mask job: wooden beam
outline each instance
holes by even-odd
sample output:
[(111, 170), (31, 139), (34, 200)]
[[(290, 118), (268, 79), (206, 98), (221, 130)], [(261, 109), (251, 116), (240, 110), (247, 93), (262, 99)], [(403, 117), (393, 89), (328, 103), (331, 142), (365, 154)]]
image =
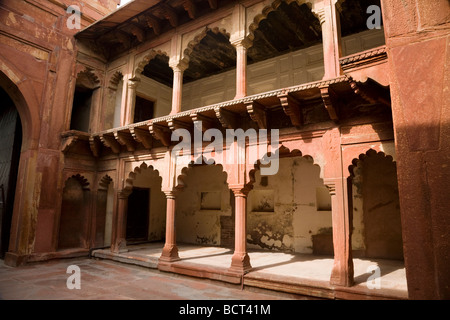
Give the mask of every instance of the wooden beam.
[(325, 107), (328, 112), (330, 119), (336, 122), (340, 120), (339, 119), (337, 113), (337, 100), (336, 95), (332, 89), (328, 86), (324, 86), (326, 87), (321, 87), (320, 90), (321, 96), (324, 103)]
[(197, 15), (197, 9), (195, 4), (193, 0), (185, 0), (183, 4), (184, 9), (188, 12), (188, 14), (191, 19), (195, 19)]
[(150, 15), (145, 15), (145, 19), (147, 23), (148, 26), (154, 30), (155, 35), (160, 35), (161, 33), (161, 27), (160, 20), (155, 17), (156, 16)]
[(258, 125), (259, 129), (267, 129), (267, 113), (264, 106), (259, 103), (256, 101), (252, 101), (246, 104), (247, 111), (249, 114), (252, 120), (256, 122)]
[(278, 96), (278, 97), (285, 113), (290, 118), (292, 125), (296, 126), (297, 127), (303, 125), (303, 118), (301, 110), (301, 103), (296, 99), (287, 93), (285, 95), (284, 93)]
[(136, 25), (131, 25), (130, 27), (130, 31), (137, 39), (140, 43), (144, 42), (145, 40), (145, 33), (141, 28)]
[(141, 143), (145, 148), (150, 149), (152, 148), (153, 142), (152, 136), (148, 130), (146, 130), (138, 128), (129, 128), (130, 133), (134, 140), (137, 142)]
[(165, 18), (168, 19), (172, 27), (177, 27), (178, 25), (178, 17), (175, 10), (169, 5), (165, 3), (161, 4), (161, 6), (163, 9), (163, 13)]
[(135, 151), (135, 142), (133, 138), (129, 132), (121, 131), (116, 131), (115, 133), (114, 131), (114, 136), (118, 143), (126, 147), (128, 151), (133, 152), (131, 151)]
[(165, 127), (161, 125), (154, 124), (150, 124), (149, 127), (149, 131), (152, 136), (163, 143), (163, 145), (167, 147), (171, 145), (171, 130), (167, 127)]
[(113, 152), (114, 153), (118, 154), (121, 150), (121, 147), (114, 137), (107, 134), (101, 134), (100, 136), (100, 140), (103, 144), (105, 146), (111, 149)]

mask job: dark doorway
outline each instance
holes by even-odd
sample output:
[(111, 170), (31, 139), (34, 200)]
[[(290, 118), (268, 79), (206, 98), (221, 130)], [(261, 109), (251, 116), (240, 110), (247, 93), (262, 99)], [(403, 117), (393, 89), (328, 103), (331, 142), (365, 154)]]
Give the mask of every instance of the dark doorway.
[(77, 130), (85, 132), (89, 132), (90, 121), (91, 105), (93, 90), (81, 87), (76, 87), (74, 97), (72, 111), (70, 129), (73, 130)]
[(6, 92), (0, 87), (0, 101), (1, 105), (0, 110), (0, 234), (0, 256), (2, 259), (8, 250), (12, 217), (13, 213), (15, 193), (22, 141), (22, 128), (19, 115), (14, 103)]
[(127, 229), (126, 234), (126, 239), (133, 241), (143, 241), (147, 240), (148, 236), (149, 211), (150, 195), (150, 188), (143, 188), (133, 187), (133, 190), (128, 199)]
[(134, 119), (134, 123), (152, 119), (154, 115), (154, 102), (138, 96), (136, 96), (135, 106)]

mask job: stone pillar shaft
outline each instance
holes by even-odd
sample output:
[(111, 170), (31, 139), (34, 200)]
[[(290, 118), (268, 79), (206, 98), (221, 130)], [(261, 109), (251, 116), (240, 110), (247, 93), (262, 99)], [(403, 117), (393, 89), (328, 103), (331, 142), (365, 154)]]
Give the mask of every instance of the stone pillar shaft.
[(246, 230), (247, 220), (246, 207), (248, 191), (243, 189), (232, 189), (235, 196), (235, 251), (232, 258), (231, 266), (229, 270), (236, 273), (243, 274), (247, 272), (251, 269), (250, 259), (247, 252), (246, 241)]
[(170, 191), (171, 192), (165, 192), (167, 200), (166, 219), (166, 237), (165, 244), (159, 261), (171, 262), (179, 260), (178, 249), (176, 243), (175, 213), (176, 207), (176, 196), (174, 192)]

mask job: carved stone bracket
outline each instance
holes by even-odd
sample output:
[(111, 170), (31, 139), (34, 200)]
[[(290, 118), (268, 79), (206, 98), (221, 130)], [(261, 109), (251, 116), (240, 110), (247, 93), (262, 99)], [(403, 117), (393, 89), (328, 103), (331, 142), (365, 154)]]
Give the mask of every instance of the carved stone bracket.
[(117, 131), (119, 132), (114, 132), (114, 136), (118, 143), (126, 147), (128, 151), (133, 152), (131, 151), (135, 151), (135, 142), (133, 138), (130, 133), (121, 131)]
[(227, 110), (223, 108), (215, 108), (215, 110), (216, 116), (224, 128), (229, 129), (234, 129), (238, 128), (239, 120), (238, 115), (235, 113), (231, 111)]
[(149, 129), (150, 134), (156, 139), (162, 142), (164, 146), (168, 147), (171, 143), (171, 130), (168, 128), (160, 125), (154, 124), (150, 124)]
[(303, 125), (303, 118), (301, 110), (301, 103), (291, 95), (284, 93), (279, 95), (278, 96), (278, 97), (285, 113), (290, 119), (293, 125), (297, 127)]
[(370, 88), (369, 86), (365, 86), (361, 84), (358, 84), (355, 80), (351, 79), (350, 81), (350, 85), (354, 92), (354, 93), (358, 95), (366, 101), (372, 104), (380, 103), (385, 105), (387, 106), (391, 106), (391, 102), (389, 100), (385, 99), (383, 95), (380, 91), (375, 88)]
[(143, 146), (148, 149), (151, 149), (153, 144), (153, 140), (151, 135), (150, 132), (143, 129), (137, 128), (129, 128), (130, 133), (133, 138), (136, 142), (142, 143)]
[(117, 154), (120, 153), (121, 149), (121, 147), (114, 137), (106, 134), (101, 134), (100, 136), (100, 140), (103, 144), (105, 146), (109, 148), (115, 153)]
[(61, 151), (64, 153), (65, 153), (78, 141), (78, 137), (76, 136), (71, 136), (64, 138), (62, 141)]
[(320, 93), (326, 109), (328, 112), (330, 119), (336, 122), (339, 120), (337, 113), (337, 100), (336, 95), (332, 89), (328, 86), (325, 86), (320, 88)]
[(170, 119), (167, 121), (169, 127), (171, 131), (178, 129), (185, 129), (190, 130), (192, 126), (191, 125), (190, 123), (186, 123), (182, 121), (175, 119)]
[(247, 111), (249, 114), (252, 120), (255, 121), (260, 129), (267, 129), (267, 113), (264, 106), (257, 102), (258, 101), (253, 101), (246, 104)]
[(202, 122), (202, 130), (203, 132), (211, 128), (214, 128), (214, 120), (210, 118), (199, 113), (192, 113), (194, 114), (190, 114), (190, 116), (193, 122), (200, 121)]
[(98, 137), (92, 136), (90, 136), (89, 139), (89, 143), (91, 151), (94, 157), (99, 157), (101, 152), (101, 142), (100, 142)]

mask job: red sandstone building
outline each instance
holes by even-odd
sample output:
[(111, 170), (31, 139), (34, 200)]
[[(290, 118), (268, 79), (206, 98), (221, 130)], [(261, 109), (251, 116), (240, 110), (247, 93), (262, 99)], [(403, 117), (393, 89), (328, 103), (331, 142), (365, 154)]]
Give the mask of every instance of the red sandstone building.
[[(116, 10), (117, 0), (82, 1), (78, 0), (2, 0), (0, 4), (0, 115), (1, 253), (6, 264), (13, 266), (50, 259), (91, 255), (118, 260), (140, 260), (129, 252), (153, 248), (158, 257), (155, 269), (286, 291), (332, 298), (372, 298), (450, 299), (450, 194), (446, 187), (450, 181), (449, 31), (450, 11), (449, 1), (339, 0), (136, 0)], [(202, 131), (214, 128), (223, 133), (227, 129), (279, 129), (279, 144), (271, 151), (279, 155), (279, 171), (274, 175), (262, 176), (260, 162), (249, 164), (249, 144), (239, 160), (229, 163), (182, 162), (170, 152), (177, 143), (170, 140), (173, 131), (181, 128), (192, 132), (195, 121), (202, 121)], [(262, 252), (275, 258), (280, 254), (300, 255), (310, 262), (332, 260), (325, 280), (315, 278), (313, 264), (304, 264), (308, 277), (299, 281), (282, 275), (264, 276), (250, 252)], [(404, 271), (405, 290), (400, 294), (360, 288), (369, 274), (356, 269), (365, 261), (378, 261), (382, 276), (388, 265)], [(223, 266), (183, 262), (181, 246), (196, 244), (200, 247), (225, 248), (231, 252)], [(371, 5), (381, 8), (382, 20), (375, 11), (366, 12)], [(80, 7), (81, 15), (66, 9), (74, 5)], [(80, 28), (69, 28), (79, 19)]]

